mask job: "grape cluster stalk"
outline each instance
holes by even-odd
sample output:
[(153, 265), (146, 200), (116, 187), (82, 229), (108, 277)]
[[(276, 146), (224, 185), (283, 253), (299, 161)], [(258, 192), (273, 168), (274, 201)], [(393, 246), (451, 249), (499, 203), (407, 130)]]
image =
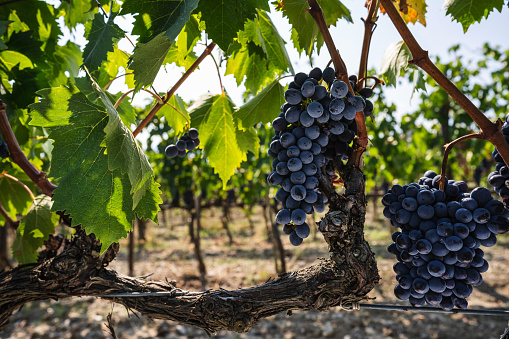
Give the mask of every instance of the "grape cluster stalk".
[[(353, 150), (350, 145), (356, 135), (357, 127), (355, 120), (356, 112), (364, 110), (367, 116), (371, 115), (374, 106), (367, 98), (373, 94), (372, 89), (363, 89), (354, 95), (349, 92), (347, 83), (336, 79), (334, 69), (328, 66), (323, 71), (319, 68), (312, 69), (308, 74), (301, 72), (296, 74), (284, 96), (286, 101), (281, 107), (281, 111), (271, 124), (276, 134), (272, 139), (268, 153), (274, 159), (272, 163), (273, 171), (268, 177), (268, 183), (275, 186), (282, 186), (276, 191), (275, 199), (282, 203), (282, 209), (276, 214), (276, 223), (283, 225), (283, 232), (288, 235), (291, 243), (296, 247), (311, 233), (305, 215), (325, 211), (327, 199), (318, 189), (320, 175), (336, 176), (331, 160), (335, 157), (346, 161)], [(350, 82), (354, 88), (357, 78), (352, 76)]]
[(179, 139), (175, 144), (171, 144), (166, 147), (165, 153), (169, 158), (173, 158), (177, 156), (182, 158), (186, 155), (188, 151), (192, 151), (200, 144), (199, 133), (196, 128), (191, 128), (188, 132), (181, 137)]
[(383, 198), (382, 202), (385, 207), (383, 213), (385, 217), (390, 219), (392, 225), (402, 229), (392, 234), (393, 243), (389, 245), (388, 251), (396, 256), (398, 262), (393, 266), (398, 283), (394, 290), (395, 296), (402, 300), (408, 300), (413, 306), (421, 307), (426, 304), (432, 307), (440, 307), (445, 310), (451, 310), (455, 307), (465, 309), (469, 306), (466, 299), (472, 292), (474, 287), (482, 283), (482, 274), (488, 270), (489, 265), (480, 246), (490, 247), (496, 244), (498, 234), (506, 233), (509, 229), (509, 211), (502, 202), (492, 197), (490, 191), (484, 187), (477, 187), (469, 193), (467, 184), (463, 181), (445, 180), (444, 190), (439, 189), (441, 176), (430, 170), (425, 173), (418, 182), (407, 185), (394, 185)]

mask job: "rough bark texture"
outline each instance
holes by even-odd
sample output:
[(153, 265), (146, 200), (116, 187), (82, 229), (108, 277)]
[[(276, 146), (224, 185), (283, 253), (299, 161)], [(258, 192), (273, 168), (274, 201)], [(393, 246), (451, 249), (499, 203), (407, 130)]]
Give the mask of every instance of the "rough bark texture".
[(329, 246), (331, 256), (310, 267), (294, 272), (282, 274), (279, 278), (251, 288), (230, 291), (222, 289), (213, 291), (181, 293), (174, 282), (151, 281), (125, 276), (106, 268), (107, 264), (115, 257), (118, 245), (107, 250), (104, 255), (100, 256), (100, 244), (93, 235), (86, 236), (83, 231), (78, 231), (72, 242), (57, 256), (54, 251), (48, 251), (40, 263), (20, 266), (14, 269), (0, 274), (0, 330), (6, 326), (10, 315), (26, 303), (32, 301), (125, 292), (140, 292), (175, 291), (175, 297), (112, 298), (117, 302), (150, 318), (171, 320), (201, 328), (211, 334), (223, 329), (239, 332), (249, 331), (259, 319), (290, 310), (324, 310), (330, 307), (366, 299), (366, 294), (375, 286), (379, 279), (375, 258), (363, 236), (363, 232), (366, 204), (364, 193), (364, 177), (360, 170), (353, 168), (341, 168), (342, 174), (347, 184), (345, 194), (340, 196), (324, 181), (324, 189), (330, 201), (330, 211), (320, 223), (320, 228)]

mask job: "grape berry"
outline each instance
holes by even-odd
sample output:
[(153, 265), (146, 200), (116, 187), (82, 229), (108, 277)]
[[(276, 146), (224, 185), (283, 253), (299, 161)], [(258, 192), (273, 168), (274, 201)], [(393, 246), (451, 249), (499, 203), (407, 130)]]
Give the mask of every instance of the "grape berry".
[[(268, 153), (273, 159), (273, 171), (267, 178), (269, 185), (280, 186), (274, 198), (282, 203), (283, 209), (276, 214), (276, 222), (283, 225), (283, 232), (289, 235), (290, 242), (297, 247), (310, 233), (309, 226), (306, 222), (306, 214), (324, 211), (327, 198), (318, 190), (319, 180), (324, 167), (326, 175), (335, 176), (331, 161), (335, 157), (345, 161), (351, 153), (350, 145), (356, 134), (358, 128), (354, 119), (357, 111), (365, 110), (367, 117), (372, 113), (372, 107), (362, 94), (371, 96), (372, 92), (360, 90), (359, 95), (350, 94), (346, 82), (335, 80), (335, 71), (328, 66), (323, 71), (319, 68), (312, 69), (309, 74), (297, 73), (284, 95), (286, 101), (281, 107), (281, 113), (271, 122), (276, 134), (272, 139)], [(354, 76), (349, 79), (355, 90), (357, 78)]]
[(171, 158), (178, 156), (182, 158), (187, 154), (187, 151), (191, 151), (195, 149), (200, 143), (198, 130), (196, 128), (192, 128), (175, 143), (177, 144), (171, 144), (165, 148), (165, 152), (168, 157)]
[(506, 233), (509, 229), (509, 212), (499, 200), (493, 199), (489, 190), (483, 187), (478, 187), (469, 192), (466, 183), (462, 181), (445, 180), (445, 190), (439, 190), (440, 176), (433, 171), (428, 171), (417, 182), (406, 185), (394, 185), (383, 198), (384, 216), (390, 219), (392, 225), (402, 229), (392, 234), (393, 243), (389, 245), (388, 251), (396, 256), (398, 262), (393, 266), (398, 284), (394, 290), (396, 297), (402, 300), (409, 300), (413, 306), (420, 307), (425, 305), (450, 310), (456, 307), (464, 309), (468, 306), (466, 299), (473, 291), (473, 287), (482, 284), (482, 273), (488, 270), (489, 265), (480, 246), (490, 247), (496, 245), (496, 235)]

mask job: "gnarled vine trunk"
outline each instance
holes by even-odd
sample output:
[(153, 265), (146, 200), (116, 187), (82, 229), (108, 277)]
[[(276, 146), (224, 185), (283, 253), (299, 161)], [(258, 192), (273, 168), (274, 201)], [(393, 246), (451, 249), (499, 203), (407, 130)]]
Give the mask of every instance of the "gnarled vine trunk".
[(100, 244), (93, 235), (86, 235), (80, 230), (60, 255), (45, 258), (38, 264), (24, 265), (0, 274), (0, 330), (6, 326), (12, 313), (28, 302), (40, 300), (59, 299), (75, 296), (137, 292), (176, 292), (172, 297), (139, 297), (135, 298), (111, 297), (116, 302), (153, 319), (168, 319), (201, 328), (211, 334), (223, 329), (239, 332), (249, 331), (259, 319), (290, 310), (322, 310), (343, 304), (366, 299), (366, 294), (373, 289), (379, 278), (374, 255), (363, 236), (366, 205), (364, 193), (364, 178), (362, 172), (355, 168), (345, 168), (343, 172), (347, 186), (345, 194), (341, 196), (335, 193), (330, 183), (325, 180), (321, 184), (329, 199), (330, 211), (321, 222), (319, 227), (329, 247), (330, 257), (299, 271), (282, 274), (279, 278), (254, 287), (229, 291), (224, 289), (202, 292), (184, 292), (176, 288), (175, 282), (150, 281), (126, 276), (105, 268), (114, 257), (119, 245), (111, 247), (100, 257)]

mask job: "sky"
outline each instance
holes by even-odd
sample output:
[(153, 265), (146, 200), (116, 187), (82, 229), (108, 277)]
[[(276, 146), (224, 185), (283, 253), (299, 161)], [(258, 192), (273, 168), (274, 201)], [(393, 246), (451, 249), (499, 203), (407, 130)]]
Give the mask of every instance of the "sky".
[[(461, 24), (453, 22), (442, 7), (442, 1), (428, 1), (428, 11), (426, 15), (427, 27), (420, 24), (409, 24), (410, 29), (423, 49), (428, 50), (431, 56), (438, 56), (444, 61), (451, 60), (447, 50), (456, 43), (461, 45), (460, 53), (468, 59), (479, 59), (482, 55), (482, 45), (487, 41), (493, 46), (499, 46), (504, 50), (509, 49), (509, 39), (505, 30), (509, 23), (509, 10), (505, 6), (502, 13), (495, 11), (491, 13), (488, 19), (471, 26), (465, 35)], [(364, 1), (356, 0), (342, 0), (351, 11), (354, 24), (343, 21), (338, 22), (336, 27), (331, 27), (331, 34), (347, 66), (349, 74), (355, 74), (358, 70), (364, 28), (361, 18), (366, 16), (367, 10), (364, 6)], [(217, 72), (212, 59), (208, 56), (199, 67), (178, 90), (177, 94), (186, 101), (195, 100), (208, 92), (215, 94), (221, 93)], [(402, 40), (388, 17), (381, 13), (372, 40), (369, 57), (368, 67), (379, 71), (385, 49), (391, 44)], [(290, 41), (290, 25), (280, 12), (272, 11), (271, 18), (278, 29), (284, 41), (288, 42), (286, 47), (295, 72), (308, 72), (312, 67), (304, 54), (300, 55)], [(417, 95), (412, 98), (412, 86), (401, 79), (397, 87), (387, 87), (383, 89), (388, 101), (397, 103), (399, 115), (415, 110), (418, 104)], [(154, 82), (154, 88), (160, 92), (169, 90), (185, 71), (183, 68), (168, 64), (162, 69)], [(242, 95), (245, 89), (242, 85), (238, 87), (233, 75), (222, 76), (223, 84), (227, 92), (238, 107), (242, 104)], [(330, 59), (327, 49), (323, 47), (319, 55), (313, 56), (313, 66), (324, 68)], [(136, 106), (144, 106), (152, 100), (150, 94), (140, 91), (131, 103)], [(84, 47), (86, 41), (83, 36), (84, 31), (82, 27), (71, 35), (66, 33), (64, 40), (69, 38)], [(126, 31), (131, 31), (133, 19), (117, 17), (116, 23)], [(110, 89), (114, 93), (118, 91), (126, 92), (128, 90), (122, 78), (113, 83)], [(133, 52), (133, 46), (124, 38), (119, 43), (119, 47), (129, 53)], [(194, 51), (199, 55), (204, 48), (199, 45)], [(213, 54), (219, 59), (220, 52), (217, 47)], [(220, 68), (224, 75), (225, 64)], [(291, 77), (281, 82), (290, 82)]]

